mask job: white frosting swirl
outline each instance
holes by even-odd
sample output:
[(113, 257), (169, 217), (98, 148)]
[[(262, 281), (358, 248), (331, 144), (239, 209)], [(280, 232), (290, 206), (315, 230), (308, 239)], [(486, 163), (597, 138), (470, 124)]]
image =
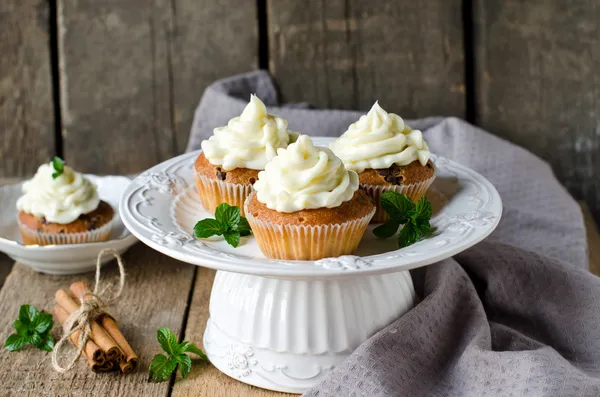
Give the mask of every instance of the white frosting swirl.
[(367, 114), (360, 117), (358, 121), (350, 125), (347, 131), (339, 138), (330, 144), (331, 149), (344, 163), (346, 167), (359, 173), (367, 169), (382, 169), (389, 168), (394, 164), (406, 166), (417, 159), (424, 167), (430, 158), (429, 148), (423, 137), (421, 131), (412, 129), (406, 125), (401, 117), (392, 113), (388, 113), (376, 102)]
[(287, 129), (288, 124), (285, 119), (269, 114), (263, 102), (256, 95), (251, 95), (250, 101), (240, 116), (230, 120), (227, 126), (219, 127), (214, 129), (214, 135), (202, 142), (201, 147), (206, 157), (211, 164), (221, 166), (225, 171), (237, 168), (245, 168), (259, 170), (263, 170), (268, 161), (276, 156), (277, 148), (286, 148), (292, 139), (289, 134), (295, 134)]
[(279, 149), (276, 157), (267, 164), (264, 171), (259, 172), (254, 188), (257, 193), (257, 199), (271, 209), (281, 212), (294, 212), (306, 209), (339, 207), (345, 201), (351, 200), (358, 187), (358, 176), (354, 171), (346, 170), (341, 160), (334, 155), (332, 151), (326, 148), (315, 147), (310, 137), (302, 134), (295, 143), (289, 145), (287, 149)]
[(24, 195), (18, 199), (16, 207), (20, 211), (34, 215), (39, 218), (45, 218), (47, 222), (65, 224), (75, 221), (79, 216), (93, 211), (98, 207), (100, 200), (95, 185), (79, 173), (73, 171), (71, 167), (65, 166), (62, 174), (53, 180), (52, 174), (56, 172), (51, 162), (40, 166), (33, 178), (23, 184)]

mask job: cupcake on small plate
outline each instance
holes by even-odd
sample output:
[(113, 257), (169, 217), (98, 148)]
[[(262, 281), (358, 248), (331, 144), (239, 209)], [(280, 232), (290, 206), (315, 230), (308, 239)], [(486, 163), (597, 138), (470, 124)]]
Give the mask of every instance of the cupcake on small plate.
[(107, 241), (110, 237), (112, 229), (112, 221), (115, 214), (113, 208), (107, 203), (100, 199), (95, 185), (83, 175), (74, 171), (71, 167), (65, 166), (61, 158), (56, 158), (51, 162), (40, 166), (33, 178), (23, 184), (24, 195), (19, 198), (16, 205), (18, 212), (17, 220), (24, 244), (29, 245), (53, 245), (86, 243), (90, 242)]
[(255, 192), (248, 197), (245, 204), (246, 217), (261, 250), (267, 257), (280, 259), (299, 260), (313, 260), (350, 254), (356, 249), (375, 211), (375, 207), (365, 192), (359, 189), (357, 172), (346, 169), (341, 161), (327, 148), (315, 147), (310, 137), (303, 135), (286, 149), (279, 149), (277, 156), (266, 165), (265, 170), (258, 174), (258, 179), (254, 185)]
[(214, 213), (219, 204), (224, 203), (239, 207), (242, 211), (245, 200), (252, 191), (252, 186), (258, 178), (259, 171), (263, 170), (268, 161), (275, 157), (279, 148), (285, 148), (298, 135), (288, 130), (288, 124), (285, 119), (269, 114), (263, 102), (255, 95), (251, 95), (250, 101), (240, 116), (231, 119), (226, 126), (215, 128), (213, 136), (201, 143), (202, 152), (194, 163), (196, 183), (201, 202), (206, 210)]
[(384, 191), (392, 190), (406, 195), (414, 201), (419, 200), (425, 194), (435, 178), (435, 168), (430, 158), (429, 148), (422, 135), (422, 131), (412, 129), (406, 125), (401, 117), (392, 113), (388, 113), (376, 102), (367, 114), (360, 117), (358, 121), (350, 125), (347, 131), (340, 137), (330, 144), (330, 148), (344, 163), (347, 168), (358, 173), (360, 185), (373, 200), (377, 207), (377, 211), (371, 223), (380, 223), (388, 221), (389, 217), (381, 206), (380, 196)]

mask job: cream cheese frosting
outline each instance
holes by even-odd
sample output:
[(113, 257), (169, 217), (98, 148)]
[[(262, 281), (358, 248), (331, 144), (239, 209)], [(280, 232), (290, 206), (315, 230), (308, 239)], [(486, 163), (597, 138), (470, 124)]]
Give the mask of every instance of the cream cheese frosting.
[(19, 198), (16, 205), (18, 210), (35, 216), (39, 218), (45, 218), (47, 222), (53, 223), (66, 224), (73, 222), (81, 215), (94, 211), (98, 207), (100, 200), (95, 185), (81, 174), (74, 171), (71, 167), (65, 166), (62, 174), (53, 180), (52, 174), (56, 172), (51, 162), (40, 166), (33, 178), (23, 184), (24, 195)]
[(267, 113), (266, 105), (255, 95), (251, 95), (250, 101), (240, 116), (230, 120), (226, 126), (215, 128), (213, 136), (202, 142), (201, 146), (205, 156), (211, 164), (220, 166), (227, 171), (237, 168), (245, 168), (259, 170), (263, 170), (268, 161), (277, 156), (277, 149), (287, 147), (290, 142), (294, 140), (296, 134), (287, 129), (288, 124), (285, 119)]
[(401, 117), (392, 113), (388, 113), (376, 102), (367, 114), (360, 117), (358, 121), (350, 125), (347, 131), (339, 138), (330, 144), (330, 148), (344, 163), (346, 167), (359, 173), (367, 169), (381, 169), (390, 168), (393, 164), (402, 165), (407, 165), (417, 160), (425, 167), (430, 157), (429, 147), (423, 138), (421, 131), (412, 129), (406, 125)]
[(342, 161), (327, 148), (315, 147), (310, 137), (302, 134), (296, 141), (285, 149), (278, 149), (277, 156), (266, 165), (265, 170), (260, 172), (254, 186), (257, 193), (257, 199), (271, 209), (281, 212), (289, 213), (306, 209), (325, 208), (332, 208), (340, 206), (343, 202), (351, 200), (358, 187), (358, 176), (356, 172), (346, 169)]

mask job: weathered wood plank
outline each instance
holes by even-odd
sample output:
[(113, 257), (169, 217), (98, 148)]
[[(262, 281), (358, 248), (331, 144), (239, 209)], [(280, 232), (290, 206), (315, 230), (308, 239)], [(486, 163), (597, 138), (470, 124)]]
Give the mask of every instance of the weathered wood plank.
[[(119, 321), (120, 327), (141, 359), (137, 372), (124, 376), (116, 373), (92, 374), (82, 358), (75, 369), (64, 375), (54, 372), (51, 366), (49, 354), (32, 349), (11, 353), (4, 349), (0, 349), (0, 395), (5, 396), (29, 395), (33, 396), (84, 395), (104, 396), (108, 395), (155, 396), (167, 396), (169, 383), (149, 383), (147, 370), (154, 355), (162, 351), (156, 340), (156, 329), (162, 326), (168, 326), (176, 333), (181, 332), (188, 296), (191, 287), (195, 268), (161, 255), (141, 244), (136, 244), (124, 257), (127, 270), (127, 283), (121, 301), (114, 305), (112, 312)], [(55, 291), (59, 288), (68, 287), (72, 281), (84, 279), (92, 282), (93, 274), (69, 276), (53, 276), (36, 273), (23, 265), (16, 264), (0, 293), (0, 312), (4, 314), (0, 320), (0, 340), (4, 341), (12, 331), (12, 321), (16, 318), (21, 304), (30, 303), (41, 309), (52, 310)], [(116, 266), (105, 267), (107, 277), (116, 275)], [(53, 332), (58, 333), (58, 325)]]
[(20, 176), (34, 173), (40, 163), (49, 160), (55, 151), (54, 114), (52, 99), (52, 90), (49, 30), (49, 3), (44, 0), (2, 0), (0, 4), (0, 67), (0, 176)]
[[(171, 397), (191, 396), (196, 397), (239, 397), (243, 396), (262, 397), (290, 397), (295, 395), (270, 391), (245, 384), (227, 376), (211, 365), (200, 363), (195, 363), (189, 376), (183, 379), (178, 375)], [(214, 270), (199, 267), (185, 332), (185, 339), (202, 347), (202, 338), (209, 315), (209, 299), (215, 272)]]
[(230, 0), (156, 0), (142, 4), (136, 0), (109, 0), (101, 2), (90, 0), (59, 0), (58, 12), (61, 82), (61, 108), (64, 127), (65, 155), (70, 164), (85, 172), (110, 173), (128, 173), (137, 172), (183, 151), (187, 141), (194, 110), (205, 86), (217, 78), (256, 68), (257, 36), (255, 3)]
[(540, 0), (523, 1), (509, 0), (474, 0), (477, 124), (532, 151), (551, 163), (558, 177), (577, 198), (585, 198), (596, 217), (600, 219), (600, 100), (600, 44), (598, 3), (594, 0), (569, 1), (565, 0), (550, 1)]
[(465, 116), (464, 60), (462, 31), (461, 0), (408, 1), (366, 0), (351, 0), (343, 2), (324, 1), (268, 0), (268, 11), (270, 55), (270, 70), (277, 78), (284, 101), (307, 101), (317, 106), (343, 108), (368, 109), (376, 99), (385, 108), (407, 117), (438, 115)]

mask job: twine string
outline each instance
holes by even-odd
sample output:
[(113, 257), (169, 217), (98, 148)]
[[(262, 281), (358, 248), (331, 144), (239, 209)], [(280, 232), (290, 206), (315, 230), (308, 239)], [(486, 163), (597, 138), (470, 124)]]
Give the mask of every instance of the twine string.
[[(63, 325), (63, 335), (54, 347), (52, 354), (52, 365), (55, 370), (60, 373), (64, 373), (72, 369), (85, 348), (85, 346), (90, 339), (91, 329), (91, 322), (97, 318), (106, 315), (110, 316), (107, 310), (107, 305), (119, 299), (125, 284), (125, 270), (123, 261), (118, 252), (112, 249), (104, 249), (99, 254), (97, 258), (95, 280), (94, 288), (92, 293), (88, 293), (81, 297), (81, 304), (79, 308), (68, 317)], [(117, 260), (119, 272), (119, 282), (116, 290), (111, 294), (106, 293), (111, 289), (112, 285), (108, 282), (102, 289), (100, 281), (101, 277), (102, 258), (109, 253)], [(61, 350), (73, 334), (80, 332), (78, 339), (78, 347), (75, 353), (71, 358), (66, 366), (63, 367), (59, 362), (60, 357), (66, 357), (68, 354), (61, 354)]]

